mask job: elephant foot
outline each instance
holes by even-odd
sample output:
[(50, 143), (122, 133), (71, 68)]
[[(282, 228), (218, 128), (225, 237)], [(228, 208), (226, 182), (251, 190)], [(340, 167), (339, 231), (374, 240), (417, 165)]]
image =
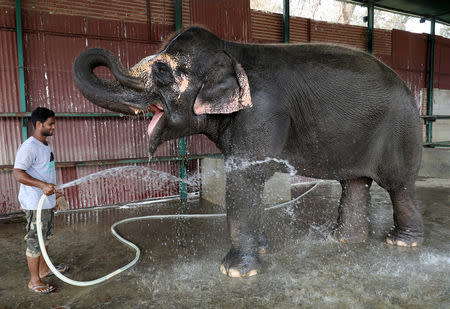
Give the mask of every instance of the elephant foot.
[(337, 225), (332, 231), (330, 235), (330, 238), (335, 241), (337, 241), (343, 243), (358, 243), (365, 242), (368, 238), (368, 232), (367, 228), (363, 227), (353, 228), (349, 228), (342, 225)]
[(386, 239), (386, 243), (390, 245), (393, 245), (403, 247), (416, 247), (422, 244), (423, 240), (423, 233), (419, 232), (420, 233), (406, 233), (399, 230), (401, 229), (394, 228), (387, 234)]
[(242, 253), (232, 248), (223, 260), (219, 270), (224, 274), (230, 277), (248, 277), (256, 275), (259, 271), (261, 267), (257, 254)]
[(266, 234), (264, 233), (266, 232), (263, 232), (258, 235), (258, 252), (259, 254), (263, 254), (267, 253), (267, 251), (269, 247), (268, 239)]

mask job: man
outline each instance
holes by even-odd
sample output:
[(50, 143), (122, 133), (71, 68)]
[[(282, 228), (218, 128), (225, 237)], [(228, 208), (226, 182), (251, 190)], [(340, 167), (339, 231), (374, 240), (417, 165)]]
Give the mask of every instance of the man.
[[(34, 134), (23, 143), (18, 149), (14, 166), (14, 175), (16, 179), (20, 184), (20, 188), (18, 197), (22, 209), (25, 211), (27, 220), (27, 233), (25, 237), (27, 245), (26, 253), (30, 277), (28, 287), (30, 291), (40, 294), (47, 294), (54, 291), (56, 287), (43, 283), (40, 279), (53, 275), (41, 254), (37, 236), (36, 225), (36, 213), (38, 203), (43, 193), (48, 196), (42, 208), (42, 230), (45, 241), (46, 249), (48, 248), (48, 241), (52, 233), (54, 213), (53, 209), (56, 204), (56, 178), (54, 157), (51, 149), (47, 141), (47, 137), (52, 136), (55, 129), (55, 113), (47, 108), (39, 107), (31, 113), (31, 120), (35, 129)], [(60, 265), (56, 267), (60, 272), (68, 271), (68, 266)]]

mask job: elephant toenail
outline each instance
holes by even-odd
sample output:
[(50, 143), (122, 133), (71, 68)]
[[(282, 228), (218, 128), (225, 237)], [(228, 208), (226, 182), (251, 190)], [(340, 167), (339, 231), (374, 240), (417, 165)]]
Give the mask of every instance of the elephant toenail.
[(230, 268), (228, 271), (228, 276), (231, 277), (236, 278), (241, 277), (241, 273), (236, 269)]
[(248, 275), (246, 276), (250, 277), (258, 274), (258, 270), (252, 270), (246, 274)]

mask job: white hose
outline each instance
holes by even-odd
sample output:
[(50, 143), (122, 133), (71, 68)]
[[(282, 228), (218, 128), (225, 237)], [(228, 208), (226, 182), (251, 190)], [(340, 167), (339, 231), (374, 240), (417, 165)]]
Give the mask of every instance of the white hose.
[[(48, 256), (43, 238), (42, 231), (41, 212), (43, 204), (47, 196), (43, 193), (38, 204), (36, 220), (38, 238), (41, 251), (45, 261), (54, 275), (66, 283), (77, 286), (88, 286), (101, 283), (124, 271), (136, 264), (140, 256), (140, 250), (136, 245), (120, 236), (115, 230), (115, 227), (123, 223), (141, 220), (170, 219), (193, 218), (201, 218), (226, 217), (226, 213), (214, 214), (190, 214), (168, 215), (154, 215), (128, 218), (115, 222), (111, 227), (112, 234), (120, 241), (136, 251), (136, 256), (130, 263), (102, 277), (91, 281), (79, 281), (71, 279), (60, 273), (55, 267)], [(317, 181), (314, 186), (298, 197), (288, 202), (266, 208), (263, 210), (270, 210), (279, 208), (294, 203), (317, 187), (322, 181)]]

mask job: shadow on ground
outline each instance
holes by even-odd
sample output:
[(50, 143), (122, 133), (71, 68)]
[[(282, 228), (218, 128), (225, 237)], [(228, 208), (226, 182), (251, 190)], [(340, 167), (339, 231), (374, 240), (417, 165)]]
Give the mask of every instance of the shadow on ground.
[[(376, 185), (371, 190), (372, 197), (368, 213), (371, 235), (368, 241), (362, 244), (341, 244), (328, 240), (328, 234), (336, 218), (340, 187), (337, 182), (325, 182), (293, 206), (265, 212), (267, 233), (271, 241), (271, 249), (262, 257), (263, 267), (260, 275), (244, 279), (230, 279), (219, 272), (220, 261), (230, 248), (225, 218), (143, 221), (126, 224), (117, 228), (120, 234), (138, 245), (142, 251), (141, 258), (136, 266), (100, 285), (88, 287), (77, 287), (66, 284), (53, 276), (46, 281), (58, 287), (56, 293), (40, 296), (27, 291), (28, 275), (23, 238), (25, 226), (23, 222), (0, 222), (0, 272), (2, 276), (0, 283), (0, 308), (294, 308), (450, 308), (450, 184), (448, 180), (422, 179), (417, 182), (418, 196), (425, 222), (426, 237), (422, 247), (410, 249), (387, 246), (383, 238), (392, 225), (392, 209), (387, 193)], [(179, 207), (178, 201), (135, 207), (128, 207), (60, 213), (56, 217), (55, 235), (51, 242), (49, 254), (54, 263), (63, 262), (71, 265), (68, 277), (77, 280), (91, 280), (102, 276), (126, 264), (134, 258), (134, 252), (121, 244), (109, 233), (111, 224), (123, 218), (156, 214), (174, 214)], [(196, 201), (189, 203), (189, 213), (221, 213), (220, 207)], [(308, 187), (296, 188), (294, 196), (306, 191)]]

